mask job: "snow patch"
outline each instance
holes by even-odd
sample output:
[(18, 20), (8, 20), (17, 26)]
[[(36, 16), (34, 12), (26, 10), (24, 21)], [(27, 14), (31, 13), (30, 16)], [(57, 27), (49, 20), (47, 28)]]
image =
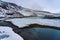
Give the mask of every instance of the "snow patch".
[[(0, 40), (23, 40), (23, 38), (14, 32), (13, 32), (12, 28), (8, 27), (3, 26), (5, 27), (1, 26), (0, 26), (0, 36), (2, 36), (5, 38), (0, 37)], [(5, 35), (6, 36), (4, 36), (4, 35)]]
[(43, 19), (39, 18), (41, 19), (37, 18), (38, 19), (34, 18), (36, 19), (32, 18), (34, 19), (30, 18), (23, 18), (19, 19), (21, 18), (18, 18), (14, 19), (10, 19), (5, 21), (10, 21), (14, 24), (20, 27), (23, 27), (28, 25), (29, 24), (34, 24), (35, 23), (43, 25), (53, 26), (60, 27), (60, 20), (52, 19)]

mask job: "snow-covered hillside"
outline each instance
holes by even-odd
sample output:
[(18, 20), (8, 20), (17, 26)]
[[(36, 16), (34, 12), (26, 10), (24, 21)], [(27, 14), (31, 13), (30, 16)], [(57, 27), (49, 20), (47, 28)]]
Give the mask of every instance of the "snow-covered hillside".
[[(29, 16), (32, 17), (32, 16), (37, 17), (37, 16), (42, 17), (40, 16), (45, 17), (47, 16), (48, 17), (60, 17), (60, 14), (53, 13), (41, 10), (34, 10), (22, 7), (23, 6), (18, 6), (17, 4), (6, 2), (0, 0), (0, 17), (23, 17)], [(5, 16), (3, 16), (3, 15), (4, 15)]]
[[(10, 17), (8, 16), (13, 17), (11, 16), (15, 17), (13, 16), (20, 17), (27, 16), (34, 15), (32, 12), (26, 11), (29, 10), (29, 9), (24, 8), (13, 3), (5, 2), (0, 0), (0, 16), (2, 14), (6, 17)], [(20, 16), (17, 16), (18, 12)], [(12, 15), (15, 14), (17, 15)], [(2, 15), (1, 17), (3, 17)]]
[(3, 26), (5, 27), (0, 26), (0, 40), (23, 40), (23, 38), (17, 34), (12, 30), (12, 28), (5, 26), (7, 27)]

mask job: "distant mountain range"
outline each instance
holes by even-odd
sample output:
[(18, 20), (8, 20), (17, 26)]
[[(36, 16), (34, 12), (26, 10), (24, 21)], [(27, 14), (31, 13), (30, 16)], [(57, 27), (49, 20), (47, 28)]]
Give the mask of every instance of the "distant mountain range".
[(48, 11), (36, 10), (34, 10), (22, 7), (23, 6), (19, 6), (13, 3), (5, 2), (0, 0), (0, 17), (38, 17), (51, 18), (58, 18), (59, 17), (60, 19), (60, 14), (48, 12)]

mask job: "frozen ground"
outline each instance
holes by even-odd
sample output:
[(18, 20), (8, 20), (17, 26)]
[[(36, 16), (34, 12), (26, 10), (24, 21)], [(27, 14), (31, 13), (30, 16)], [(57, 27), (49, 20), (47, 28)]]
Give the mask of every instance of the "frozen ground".
[(1, 27), (0, 25), (0, 40), (23, 40), (23, 38), (17, 34), (13, 32), (12, 28), (6, 27)]
[(44, 25), (53, 26), (60, 27), (60, 20), (56, 19), (43, 19), (39, 18), (41, 19), (37, 18), (16, 18), (14, 19), (10, 19), (5, 21), (10, 21), (14, 24), (20, 27), (27, 26), (25, 25), (37, 23), (38, 24)]
[[(34, 24), (35, 23), (43, 25), (56, 26), (56, 27), (60, 27), (60, 20), (57, 19), (41, 19), (41, 18), (14, 18), (14, 19), (9, 19), (5, 21), (11, 21), (14, 24), (17, 25), (18, 27), (24, 27), (24, 26), (27, 26), (28, 24)], [(2, 27), (2, 26), (0, 26), (0, 40), (23, 40), (23, 38), (17, 34), (13, 32), (12, 28), (9, 27)], [(40, 39), (39, 40), (41, 39), (39, 37), (40, 37), (40, 34), (38, 32), (40, 32), (41, 33), (41, 31), (40, 30), (42, 30), (42, 35), (41, 36), (43, 36), (43, 32), (44, 34), (46, 33), (46, 35), (48, 34), (50, 38), (50, 35), (51, 35), (52, 38), (52, 35), (51, 34), (49, 34), (49, 32), (53, 34), (54, 33), (54, 34), (59, 34), (60, 33), (60, 31), (58, 32), (58, 30), (57, 31), (54, 31), (49, 29), (47, 30), (48, 32), (47, 33), (45, 32), (46, 30), (45, 28), (44, 31), (43, 31), (43, 28), (41, 29), (40, 28), (37, 28), (35, 29), (35, 28), (32, 29), (32, 28), (31, 29), (25, 29), (24, 32), (21, 33), (25, 35), (29, 34), (28, 36), (28, 39), (30, 37), (30, 34), (26, 31), (29, 30), (29, 32), (33, 33), (31, 35), (34, 34), (33, 36), (33, 39), (34, 39), (34, 36)], [(57, 39), (59, 39), (59, 36), (57, 36), (58, 37)], [(36, 35), (37, 33), (38, 35)], [(53, 36), (56, 37), (56, 36)], [(32, 31), (33, 30), (33, 32)], [(24, 33), (24, 32), (26, 32)], [(51, 38), (51, 39), (53, 39)], [(23, 30), (23, 29), (22, 29)], [(35, 31), (34, 31), (35, 30)], [(50, 30), (50, 31), (49, 30)], [(53, 32), (52, 32), (53, 31)], [(36, 35), (36, 36), (35, 35)], [(48, 36), (47, 36), (48, 37)], [(31, 38), (30, 39), (31, 39)]]

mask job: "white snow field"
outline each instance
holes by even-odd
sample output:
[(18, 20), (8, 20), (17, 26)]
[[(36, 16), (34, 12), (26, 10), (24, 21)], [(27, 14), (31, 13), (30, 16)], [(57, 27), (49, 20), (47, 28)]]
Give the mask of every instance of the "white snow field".
[(28, 26), (28, 24), (34, 24), (35, 23), (43, 25), (53, 26), (60, 27), (60, 20), (56, 19), (43, 19), (39, 18), (41, 19), (37, 18), (17, 18), (13, 19), (10, 19), (5, 21), (10, 21), (14, 24), (20, 27)]
[(0, 40), (23, 40), (23, 38), (17, 34), (13, 32), (12, 28), (8, 27), (1, 27), (0, 25)]

